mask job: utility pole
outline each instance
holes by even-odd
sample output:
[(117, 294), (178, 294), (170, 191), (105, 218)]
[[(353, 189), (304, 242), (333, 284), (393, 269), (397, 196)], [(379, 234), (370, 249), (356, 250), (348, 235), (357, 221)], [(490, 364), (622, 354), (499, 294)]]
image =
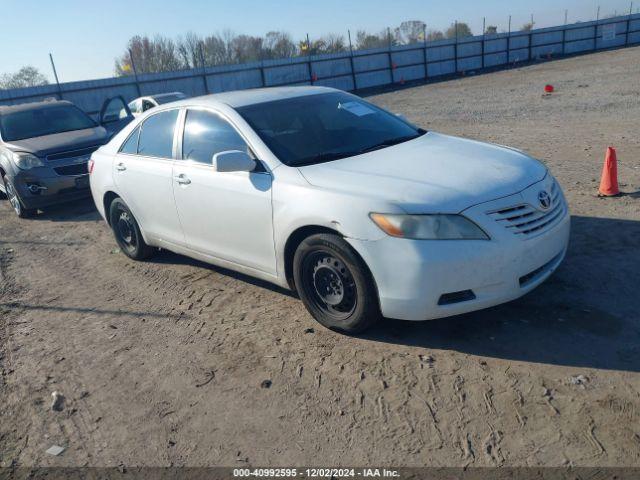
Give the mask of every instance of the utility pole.
[(138, 96), (142, 96), (138, 78), (137, 73), (136, 67), (131, 49), (129, 49), (130, 61), (132, 69), (133, 69), (136, 88), (137, 90)]
[(350, 30), (348, 30), (349, 49), (350, 53), (350, 64), (352, 77), (353, 87), (354, 90), (357, 90), (356, 77), (354, 66), (353, 54), (353, 50), (351, 37)]
[(61, 101), (62, 99), (62, 92), (54, 61), (51, 53), (49, 53), (50, 60), (55, 80), (57, 85), (58, 91), (58, 96)]

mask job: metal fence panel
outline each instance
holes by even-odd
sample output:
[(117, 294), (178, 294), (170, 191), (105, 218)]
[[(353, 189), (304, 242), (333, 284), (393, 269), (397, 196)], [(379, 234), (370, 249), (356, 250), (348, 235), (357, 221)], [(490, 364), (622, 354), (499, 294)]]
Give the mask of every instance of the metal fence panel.
[(75, 82), (9, 90), (0, 90), (0, 104), (13, 104), (38, 101), (53, 97), (70, 100), (87, 112), (95, 116), (106, 98), (120, 94), (127, 102), (139, 95), (180, 91), (192, 96), (232, 90), (281, 85), (322, 85), (347, 90), (353, 90), (449, 75), (520, 63), (532, 60), (640, 44), (640, 13), (597, 21), (538, 29), (528, 32), (514, 32), (436, 41), (368, 50), (260, 61), (237, 65), (225, 65), (187, 70)]

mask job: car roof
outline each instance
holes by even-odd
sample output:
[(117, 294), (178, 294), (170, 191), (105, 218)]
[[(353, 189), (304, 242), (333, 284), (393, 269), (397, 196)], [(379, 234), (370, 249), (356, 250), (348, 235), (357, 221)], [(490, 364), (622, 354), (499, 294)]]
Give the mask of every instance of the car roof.
[(0, 116), (20, 111), (39, 110), (50, 108), (62, 105), (68, 105), (72, 106), (75, 105), (71, 102), (63, 100), (49, 100), (45, 101), (26, 103), (14, 105), (0, 105)]
[(172, 102), (172, 106), (185, 105), (208, 105), (225, 104), (233, 108), (237, 108), (250, 105), (264, 103), (276, 100), (326, 93), (337, 92), (342, 92), (333, 88), (314, 86), (295, 86), (291, 87), (272, 87), (233, 91), (224, 92), (186, 99)]

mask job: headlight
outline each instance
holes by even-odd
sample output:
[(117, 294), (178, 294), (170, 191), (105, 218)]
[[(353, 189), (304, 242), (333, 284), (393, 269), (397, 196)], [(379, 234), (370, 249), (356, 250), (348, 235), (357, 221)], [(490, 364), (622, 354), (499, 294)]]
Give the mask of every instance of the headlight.
[(31, 154), (27, 153), (19, 153), (13, 152), (12, 160), (18, 168), (24, 170), (28, 170), (37, 167), (44, 166), (42, 160), (35, 156)]
[(470, 220), (460, 215), (435, 214), (431, 215), (412, 215), (371, 213), (370, 217), (386, 234), (396, 237), (413, 239), (448, 240), (456, 239), (477, 240), (489, 240), (488, 236), (483, 230)]

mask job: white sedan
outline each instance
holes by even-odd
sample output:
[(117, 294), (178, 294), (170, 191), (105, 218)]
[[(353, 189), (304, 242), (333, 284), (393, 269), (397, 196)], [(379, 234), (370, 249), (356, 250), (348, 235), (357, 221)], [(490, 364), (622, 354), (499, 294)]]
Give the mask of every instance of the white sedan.
[(567, 248), (570, 226), (569, 212), (560, 186), (542, 163), (514, 149), (426, 131), (351, 94), (323, 87), (289, 87), (228, 92), (175, 102), (144, 113), (92, 155), (90, 185), (97, 208), (109, 224), (122, 251), (133, 259), (142, 260), (163, 248), (296, 290), (311, 314), (324, 326), (347, 332), (360, 332), (381, 316), (409, 320), (430, 320), (480, 309), (518, 298), (544, 281), (561, 263)]

